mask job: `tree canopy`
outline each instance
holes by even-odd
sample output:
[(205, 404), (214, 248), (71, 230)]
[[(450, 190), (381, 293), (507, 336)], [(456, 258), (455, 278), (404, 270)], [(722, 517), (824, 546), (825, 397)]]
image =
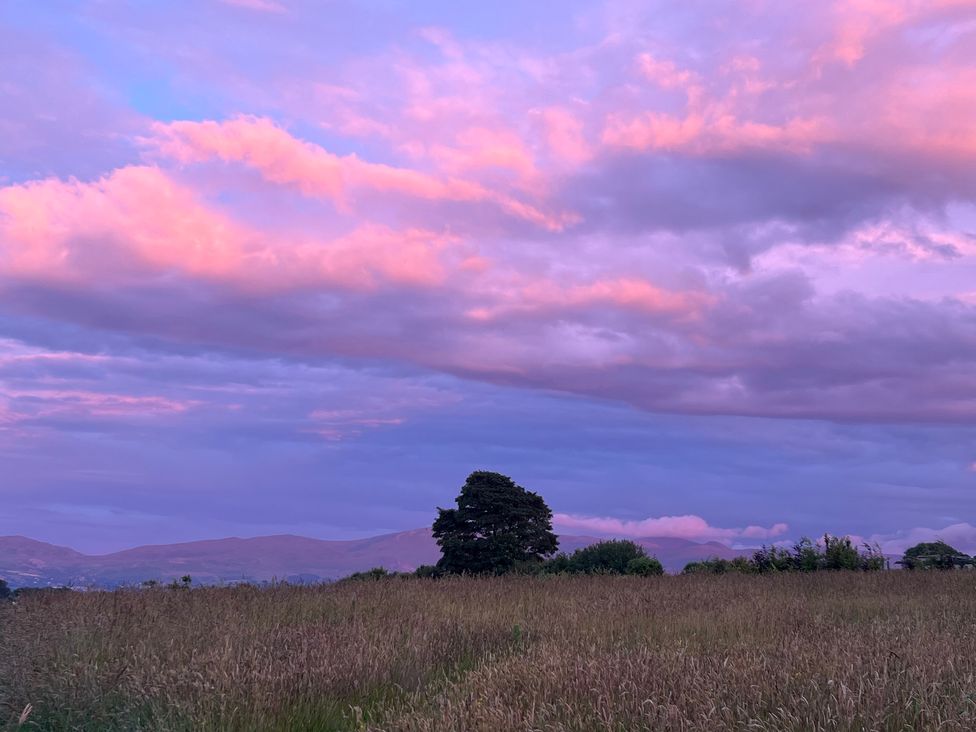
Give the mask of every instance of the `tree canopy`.
[(518, 485), (510, 477), (489, 471), (475, 471), (470, 474), (456, 499), (457, 508), (438, 508), (438, 516), (433, 525), (433, 535), (443, 552), (437, 567), (449, 573), (500, 574), (526, 563), (539, 563), (558, 549), (558, 540), (552, 529), (552, 513), (541, 496)]
[(952, 569), (956, 567), (964, 567), (973, 563), (973, 559), (967, 555), (944, 542), (940, 540), (933, 542), (922, 542), (906, 550), (902, 559), (898, 563), (907, 569)]

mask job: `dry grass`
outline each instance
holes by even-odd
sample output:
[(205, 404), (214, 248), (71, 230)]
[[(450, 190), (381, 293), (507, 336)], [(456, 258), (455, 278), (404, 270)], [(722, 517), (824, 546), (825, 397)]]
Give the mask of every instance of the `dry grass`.
[(960, 572), (637, 578), (577, 577), (374, 581), (310, 588), (297, 587), (130, 591), (33, 597), (0, 609), (0, 703), (11, 730), (29, 703), (34, 706), (21, 729), (74, 730), (654, 730), (976, 730), (976, 572)]

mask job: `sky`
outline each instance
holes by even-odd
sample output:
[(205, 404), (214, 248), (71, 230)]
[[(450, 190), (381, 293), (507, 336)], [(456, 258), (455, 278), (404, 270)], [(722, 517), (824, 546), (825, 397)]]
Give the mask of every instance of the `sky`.
[(8, 0), (0, 8), (0, 534), (20, 534), (97, 553), (147, 543), (287, 533), (339, 540), (428, 525), (474, 469), (498, 470), (545, 497), (562, 533), (677, 537), (750, 546), (831, 532), (878, 542), (889, 552), (935, 537), (976, 552), (976, 0), (909, 0), (648, 2), (631, 0), (465, 3), (442, 0), (208, 0), (153, 2)]

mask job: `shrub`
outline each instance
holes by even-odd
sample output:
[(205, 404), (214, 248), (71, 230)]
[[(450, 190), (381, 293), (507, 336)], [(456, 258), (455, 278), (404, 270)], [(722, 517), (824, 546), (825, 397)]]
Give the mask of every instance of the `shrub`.
[(653, 557), (645, 556), (632, 559), (628, 562), (626, 569), (626, 574), (641, 576), (658, 576), (664, 574), (664, 568), (660, 561)]
[(585, 573), (599, 573), (622, 574), (626, 573), (629, 562), (634, 559), (646, 557), (646, 552), (641, 546), (632, 541), (622, 540), (609, 540), (600, 542), (578, 550), (571, 555), (570, 560), (571, 571)]
[(640, 545), (628, 540), (605, 540), (577, 550), (571, 555), (560, 554), (545, 563), (543, 570), (548, 573), (599, 574), (637, 574), (642, 575), (663, 574), (663, 567), (657, 559), (649, 556)]

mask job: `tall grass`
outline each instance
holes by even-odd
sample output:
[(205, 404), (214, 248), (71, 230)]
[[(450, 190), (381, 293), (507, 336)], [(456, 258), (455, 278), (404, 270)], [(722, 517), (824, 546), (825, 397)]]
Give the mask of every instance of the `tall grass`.
[[(0, 608), (0, 703), (8, 729), (83, 730), (819, 730), (976, 730), (976, 573), (959, 571), (664, 577), (519, 577), (439, 580), (391, 579), (312, 587), (166, 589), (33, 596)], [(33, 705), (22, 725), (17, 719)]]

